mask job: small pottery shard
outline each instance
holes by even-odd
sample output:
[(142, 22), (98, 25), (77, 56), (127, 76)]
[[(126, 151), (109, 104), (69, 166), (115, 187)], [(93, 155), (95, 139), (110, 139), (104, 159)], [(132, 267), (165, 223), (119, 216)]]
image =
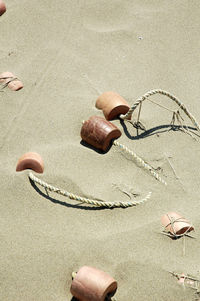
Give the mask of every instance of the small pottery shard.
[(178, 283), (182, 285), (184, 285), (185, 280), (185, 276), (183, 272), (178, 280)]
[(3, 1), (1, 0), (0, 1), (0, 16), (4, 14), (6, 11), (6, 7)]
[(95, 268), (87, 266), (84, 266), (80, 268), (72, 282), (71, 288), (70, 290), (73, 296), (79, 300), (82, 301), (100, 301), (111, 300), (111, 298), (115, 293), (117, 289), (117, 284), (116, 280), (104, 272)]
[(121, 114), (126, 114), (129, 110), (130, 108), (128, 104), (125, 99), (115, 92), (109, 91), (110, 92), (106, 92), (99, 96), (96, 102), (96, 107), (99, 109), (103, 110), (104, 115), (107, 120), (112, 120), (116, 118)]
[(191, 231), (195, 229), (193, 227), (190, 223), (190, 222), (183, 217), (177, 213), (173, 212), (170, 212), (162, 216), (161, 220), (162, 224), (165, 228), (165, 230), (175, 236), (178, 235), (182, 235)]
[(40, 155), (37, 153), (31, 152), (27, 152), (29, 153), (25, 153), (22, 157), (20, 157), (17, 164), (16, 169), (17, 172), (22, 171), (26, 169), (30, 169), (33, 170), (38, 173), (43, 173), (44, 169), (44, 164), (42, 159)]
[(120, 137), (121, 136), (121, 132), (115, 125), (101, 117), (97, 116), (93, 116), (89, 118), (89, 120), (84, 122), (81, 129), (81, 136), (82, 140), (93, 146), (98, 149), (105, 151), (107, 150), (110, 144), (112, 139), (115, 139)]
[(1, 83), (8, 86), (11, 90), (16, 91), (17, 91), (23, 88), (23, 83), (19, 80), (17, 79), (13, 73), (9, 72), (4, 72), (0, 74), (0, 83)]

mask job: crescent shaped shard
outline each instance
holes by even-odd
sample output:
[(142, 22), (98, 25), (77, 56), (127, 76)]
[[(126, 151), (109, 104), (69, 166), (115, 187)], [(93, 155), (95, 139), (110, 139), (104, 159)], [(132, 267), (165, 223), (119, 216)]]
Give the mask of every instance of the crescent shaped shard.
[(29, 152), (27, 153), (26, 153), (22, 156), (19, 159), (17, 163), (16, 170), (17, 172), (22, 171), (26, 169), (30, 169), (38, 173), (43, 173), (44, 169), (44, 165), (43, 160), (39, 154), (34, 152)]

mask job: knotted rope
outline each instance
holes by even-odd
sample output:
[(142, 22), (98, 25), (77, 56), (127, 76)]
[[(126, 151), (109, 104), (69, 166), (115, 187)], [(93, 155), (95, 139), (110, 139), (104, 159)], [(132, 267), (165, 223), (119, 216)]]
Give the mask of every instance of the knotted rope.
[(154, 168), (147, 163), (135, 153), (127, 148), (127, 147), (120, 143), (116, 141), (113, 141), (113, 145), (117, 146), (127, 154), (131, 156), (137, 163), (138, 165), (142, 167), (149, 172), (150, 172), (153, 177), (157, 179), (157, 180), (165, 185), (167, 185), (167, 183), (155, 172)]
[(198, 131), (200, 131), (200, 126), (197, 122), (193, 115), (189, 112), (183, 103), (181, 103), (179, 99), (168, 92), (165, 91), (160, 89), (154, 89), (156, 90), (151, 90), (149, 91), (139, 98), (137, 100), (125, 115), (121, 114), (120, 117), (120, 118), (124, 120), (128, 119), (127, 120), (131, 119), (132, 115), (132, 114), (139, 104), (140, 104), (146, 99), (151, 96), (156, 94), (160, 94), (168, 97), (171, 99), (181, 108), (191, 121)]
[(33, 174), (32, 172), (29, 172), (29, 177), (33, 182), (38, 184), (48, 190), (67, 197), (70, 199), (72, 199), (80, 202), (85, 203), (99, 207), (115, 208), (120, 207), (125, 208), (135, 206), (140, 204), (146, 201), (150, 198), (151, 194), (151, 192), (148, 193), (146, 197), (142, 199), (137, 201), (121, 202), (112, 202), (100, 201), (87, 198), (79, 196), (59, 188), (53, 186), (41, 180), (34, 175)]

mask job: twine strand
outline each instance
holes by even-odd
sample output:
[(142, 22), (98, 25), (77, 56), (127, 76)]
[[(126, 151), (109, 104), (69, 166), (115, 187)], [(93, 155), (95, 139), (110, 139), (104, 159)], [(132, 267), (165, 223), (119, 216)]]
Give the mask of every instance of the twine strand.
[(1, 87), (2, 86), (1, 90), (8, 86), (8, 84), (12, 82), (13, 81), (20, 80), (16, 77), (9, 76), (11, 77), (0, 77), (0, 80), (9, 79), (11, 79), (9, 81), (5, 83), (6, 84), (0, 83)]
[(83, 197), (77, 195), (61, 189), (53, 186), (45, 182), (38, 178), (31, 172), (29, 172), (29, 177), (33, 182), (38, 184), (48, 190), (67, 197), (70, 199), (72, 199), (80, 202), (85, 203), (99, 207), (115, 208), (119, 208), (119, 207), (123, 208), (132, 207), (140, 204), (146, 201), (150, 198), (151, 194), (151, 192), (148, 193), (146, 197), (142, 199), (137, 201), (121, 202), (114, 202), (100, 201), (87, 198)]
[[(169, 218), (169, 222), (165, 227), (165, 231), (168, 232), (167, 229), (168, 226), (171, 225), (172, 232), (171, 230), (170, 232), (170, 236), (177, 239), (177, 238), (182, 237), (189, 233), (193, 227), (190, 223), (183, 218), (182, 217), (178, 218), (174, 218), (170, 216), (167, 213), (168, 220)], [(175, 227), (174, 229), (174, 224), (178, 222), (187, 222), (191, 225), (188, 228), (184, 233), (180, 234), (176, 234)]]

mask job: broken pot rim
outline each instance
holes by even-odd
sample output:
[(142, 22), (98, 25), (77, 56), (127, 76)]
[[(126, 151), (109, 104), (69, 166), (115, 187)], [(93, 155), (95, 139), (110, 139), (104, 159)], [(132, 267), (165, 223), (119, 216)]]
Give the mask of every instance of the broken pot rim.
[(16, 166), (16, 170), (17, 172), (26, 170), (27, 169), (33, 170), (34, 171), (38, 173), (43, 173), (44, 171), (44, 163), (42, 157), (36, 152), (29, 152), (25, 153), (19, 158)]

